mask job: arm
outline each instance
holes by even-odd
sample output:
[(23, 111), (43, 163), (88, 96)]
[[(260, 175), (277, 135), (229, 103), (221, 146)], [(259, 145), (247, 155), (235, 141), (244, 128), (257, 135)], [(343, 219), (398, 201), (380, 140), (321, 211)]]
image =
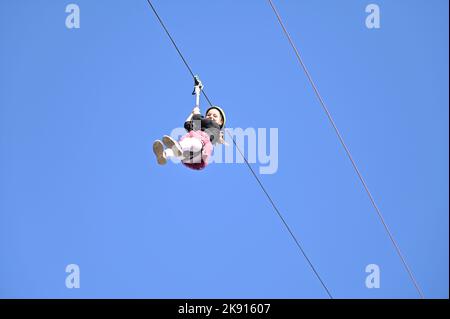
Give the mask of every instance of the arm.
[(193, 116), (195, 115), (199, 115), (201, 114), (200, 111), (199, 107), (195, 106), (197, 107), (194, 107), (194, 108), (188, 117), (185, 122), (189, 122), (191, 121)]
[(189, 132), (193, 130), (197, 130), (201, 129), (201, 123), (202, 117), (200, 113), (200, 109), (197, 107), (196, 106), (186, 120), (184, 124), (184, 128)]

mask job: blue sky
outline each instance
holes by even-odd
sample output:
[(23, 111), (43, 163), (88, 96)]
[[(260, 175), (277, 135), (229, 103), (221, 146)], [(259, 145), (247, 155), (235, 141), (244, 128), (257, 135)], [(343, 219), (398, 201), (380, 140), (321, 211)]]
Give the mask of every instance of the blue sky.
[[(157, 166), (151, 149), (152, 141), (182, 125), (193, 104), (191, 78), (144, 0), (124, 1), (0, 1), (0, 298), (326, 298), (327, 296), (245, 164), (213, 164), (200, 173), (177, 165)], [(383, 214), (425, 294), (428, 298), (448, 298), (449, 266), (448, 191), (448, 1), (285, 0), (275, 2)], [(169, 1), (153, 0), (157, 9), (195, 72), (202, 77), (208, 97), (226, 110), (229, 128), (279, 128), (279, 161), (277, 174), (259, 176), (335, 298), (417, 298), (417, 294), (313, 92), (300, 69), (267, 1)], [(369, 30), (365, 25), (367, 4), (376, 2), (381, 10), (381, 29)], [(366, 265), (375, 263), (381, 268), (380, 289), (365, 288)], [(65, 288), (65, 266), (74, 263), (80, 266), (80, 289)], [(80, 29), (67, 29), (65, 7), (71, 2), (80, 6)]]

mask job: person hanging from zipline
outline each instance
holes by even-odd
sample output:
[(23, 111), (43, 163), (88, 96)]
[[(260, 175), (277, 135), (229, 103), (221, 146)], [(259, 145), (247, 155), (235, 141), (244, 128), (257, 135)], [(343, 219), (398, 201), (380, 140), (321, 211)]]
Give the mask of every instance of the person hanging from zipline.
[(162, 140), (156, 140), (153, 144), (153, 152), (155, 153), (158, 164), (163, 165), (167, 163), (167, 159), (171, 157), (179, 158), (185, 166), (195, 170), (202, 170), (208, 165), (209, 159), (212, 154), (214, 145), (218, 144), (225, 144), (223, 130), (226, 120), (225, 112), (218, 106), (211, 106), (202, 117), (199, 107), (200, 95), (203, 86), (197, 75), (193, 78), (195, 82), (193, 95), (196, 94), (196, 105), (189, 116), (184, 123), (184, 127), (188, 132), (177, 141), (167, 135), (163, 136)]

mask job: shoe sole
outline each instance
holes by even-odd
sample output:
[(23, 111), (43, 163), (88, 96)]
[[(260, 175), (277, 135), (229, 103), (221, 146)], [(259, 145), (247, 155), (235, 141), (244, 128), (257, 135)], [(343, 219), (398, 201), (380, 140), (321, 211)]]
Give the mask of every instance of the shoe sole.
[(177, 142), (174, 140), (169, 136), (165, 135), (164, 137), (163, 135), (163, 142), (166, 147), (173, 150), (174, 153), (176, 157), (180, 157), (183, 154), (181, 149)]
[(158, 164), (163, 165), (167, 163), (167, 161), (165, 157), (164, 156), (164, 147), (162, 142), (160, 141), (155, 141), (153, 144), (153, 151), (157, 158), (157, 160)]

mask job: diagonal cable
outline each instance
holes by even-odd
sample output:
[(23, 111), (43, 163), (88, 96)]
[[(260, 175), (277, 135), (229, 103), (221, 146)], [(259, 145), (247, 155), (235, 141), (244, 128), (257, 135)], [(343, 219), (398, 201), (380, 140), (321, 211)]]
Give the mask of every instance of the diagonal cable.
[[(241, 155), (244, 159), (246, 164), (257, 181), (262, 190), (265, 194), (286, 228), (309, 265), (325, 290), (329, 298), (333, 299), (332, 295), (309, 258), (308, 257), (305, 251), (285, 220), (270, 195), (267, 191), (249, 163), (247, 159), (236, 143), (234, 139), (228, 131), (227, 132), (231, 138), (235, 146)], [(192, 76), (194, 78), (194, 73), (179, 49), (169, 32), (150, 0), (147, 1), (158, 20), (161, 25), (177, 51), (182, 60)], [(210, 100), (207, 96), (203, 89), (202, 91), (210, 106), (214, 106), (213, 105)]]
[(340, 142), (344, 148), (346, 153), (368, 196), (374, 208), (390, 239), (408, 274), (421, 298), (425, 298), (423, 293), (415, 278), (402, 253), (398, 244), (394, 238), (386, 222), (373, 197), (346, 144), (334, 121), (332, 116), (327, 107), (311, 76), (298, 51), (283, 22), (281, 17), (272, 1), (273, 0), (268, 0), (270, 5), (272, 8), (282, 29), (294, 51), (298, 60), (323, 108), (338, 137)]

